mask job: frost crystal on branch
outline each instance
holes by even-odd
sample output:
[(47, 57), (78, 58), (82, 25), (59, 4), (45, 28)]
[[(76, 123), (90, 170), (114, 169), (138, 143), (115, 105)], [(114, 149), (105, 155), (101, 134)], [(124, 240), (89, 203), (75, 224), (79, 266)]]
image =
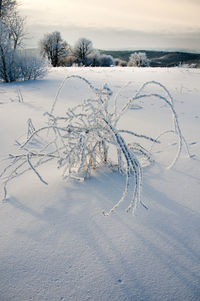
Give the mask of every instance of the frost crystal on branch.
[[(115, 104), (113, 110), (110, 104), (113, 94), (109, 87), (106, 85), (101, 89), (97, 89), (86, 79), (79, 76), (68, 76), (62, 83), (53, 103), (50, 113), (45, 113), (48, 120), (46, 126), (36, 129), (30, 118), (28, 121), (28, 128), (26, 140), (22, 142), (17, 141), (18, 151), (18, 155), (9, 155), (9, 164), (3, 171), (0, 176), (4, 183), (4, 198), (6, 198), (8, 182), (31, 169), (39, 179), (45, 184), (47, 184), (38, 171), (38, 167), (52, 160), (56, 160), (58, 168), (62, 170), (63, 179), (76, 179), (81, 181), (90, 176), (94, 169), (104, 166), (115, 167), (126, 176), (126, 184), (121, 198), (105, 215), (109, 215), (122, 203), (129, 193), (131, 194), (127, 211), (135, 211), (139, 202), (145, 207), (141, 200), (142, 170), (141, 157), (150, 163), (152, 162), (151, 153), (144, 148), (141, 143), (126, 143), (125, 139), (122, 135), (130, 135), (133, 139), (135, 137), (155, 143), (159, 143), (158, 138), (156, 139), (127, 130), (118, 129), (117, 124), (123, 114), (130, 109), (136, 99), (155, 97), (165, 102), (169, 107), (172, 112), (174, 128), (172, 131), (178, 135), (179, 143), (177, 154), (170, 167), (175, 163), (180, 155), (182, 144), (186, 142), (182, 136), (178, 122), (178, 118), (173, 105), (172, 97), (164, 86), (156, 82), (149, 82), (143, 85), (137, 94), (126, 102), (123, 108), (119, 110), (115, 96), (114, 100)], [(94, 98), (85, 100), (80, 104), (72, 108), (68, 109), (64, 116), (55, 116), (55, 106), (62, 88), (66, 81), (74, 78), (84, 81), (94, 93)], [(144, 94), (145, 87), (151, 84), (158, 85), (167, 92), (167, 97), (156, 94)], [(109, 157), (110, 149), (114, 149), (117, 155), (116, 162), (111, 161)]]

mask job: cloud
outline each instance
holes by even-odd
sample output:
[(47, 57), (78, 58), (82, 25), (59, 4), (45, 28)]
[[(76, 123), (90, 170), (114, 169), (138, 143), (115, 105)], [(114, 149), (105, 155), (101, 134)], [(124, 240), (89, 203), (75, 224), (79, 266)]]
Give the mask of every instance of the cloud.
[(159, 29), (164, 30), (168, 29), (176, 31), (182, 31), (199, 26), (199, 6), (197, 1), (181, 0), (164, 0), (166, 1), (154, 0), (149, 1), (143, 0), (129, 0), (123, 1), (109, 0), (103, 0), (99, 1), (95, 0), (56, 0), (58, 1), (50, 0), (33, 0), (21, 0), (22, 4), (20, 8), (24, 15), (28, 15), (27, 24), (55, 24), (69, 26), (90, 27), (103, 28), (110, 27), (118, 29), (126, 29), (148, 31), (157, 30)]
[(154, 49), (159, 48), (182, 49), (195, 50), (200, 51), (200, 43), (199, 0), (153, 0), (149, 1), (145, 0), (129, 0), (123, 1), (109, 0), (103, 0), (99, 1), (95, 0), (42, 0), (20, 0), (21, 4), (20, 9), (22, 14), (27, 16), (27, 30), (32, 37), (26, 44), (36, 46), (38, 42), (46, 32), (51, 32), (55, 30), (60, 31), (63, 37), (72, 45), (81, 35), (90, 38), (94, 43), (96, 48), (130, 48), (145, 49), (150, 48)]
[(104, 49), (146, 49), (161, 49), (182, 50), (195, 51), (200, 52), (200, 31), (194, 31), (178, 33), (169, 32), (165, 31), (159, 32), (150, 32), (135, 30), (120, 30), (111, 28), (107, 28), (97, 29), (93, 27), (65, 26), (57, 25), (59, 26), (49, 25), (37, 25), (28, 27), (28, 31), (32, 33), (32, 38), (29, 40), (27, 40), (27, 45), (33, 47), (37, 47), (39, 39), (41, 39), (45, 33), (50, 32), (57, 30), (61, 32), (62, 37), (70, 44), (73, 45), (78, 38), (83, 37), (88, 38), (92, 40), (95, 48)]

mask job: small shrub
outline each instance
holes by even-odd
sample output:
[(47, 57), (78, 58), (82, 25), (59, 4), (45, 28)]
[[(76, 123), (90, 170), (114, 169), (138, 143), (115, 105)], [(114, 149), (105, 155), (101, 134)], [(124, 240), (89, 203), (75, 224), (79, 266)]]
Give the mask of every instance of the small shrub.
[(108, 67), (113, 66), (115, 65), (113, 57), (110, 55), (103, 55), (105, 54), (101, 55), (99, 59), (100, 61), (100, 66), (103, 67)]
[(19, 79), (26, 81), (27, 80), (35, 80), (41, 78), (43, 78), (46, 74), (48, 69), (47, 68), (47, 64), (46, 60), (36, 56), (33, 56), (19, 55), (16, 61), (17, 68), (19, 69)]
[(124, 67), (128, 66), (127, 65), (127, 62), (124, 60), (122, 60), (118, 58), (114, 59), (115, 66)]
[[(159, 83), (153, 81), (145, 83), (134, 97), (130, 98), (121, 109), (117, 104), (117, 95), (113, 98), (113, 94), (106, 84), (102, 89), (97, 89), (87, 80), (79, 76), (69, 76), (62, 83), (52, 106), (51, 111), (46, 113), (48, 120), (48, 124), (38, 129), (34, 127), (31, 120), (28, 121), (28, 133), (26, 139), (20, 143), (18, 140), (18, 154), (14, 155), (10, 154), (8, 158), (9, 163), (3, 171), (0, 176), (4, 184), (4, 198), (6, 198), (7, 192), (7, 184), (13, 179), (30, 170), (45, 184), (47, 184), (36, 168), (50, 161), (55, 160), (59, 169), (62, 169), (63, 179), (70, 179), (83, 180), (90, 175), (94, 169), (99, 168), (103, 165), (116, 168), (126, 176), (126, 182), (123, 194), (121, 198), (105, 215), (109, 215), (123, 202), (127, 195), (131, 189), (132, 193), (127, 211), (132, 210), (134, 213), (139, 202), (143, 205), (141, 198), (142, 172), (141, 157), (152, 164), (151, 154), (142, 146), (142, 141), (145, 140), (155, 143), (159, 143), (158, 138), (156, 139), (128, 130), (118, 129), (118, 122), (123, 115), (130, 109), (136, 99), (140, 99), (144, 100), (151, 97), (157, 98), (167, 104), (172, 113), (174, 127), (171, 131), (178, 136), (178, 144), (177, 153), (169, 168), (175, 164), (179, 157), (184, 143), (186, 144), (180, 129), (176, 112), (174, 108), (172, 97), (166, 88)], [(79, 79), (86, 83), (94, 93), (94, 98), (85, 100), (79, 105), (69, 109), (64, 116), (55, 116), (55, 106), (62, 88), (66, 81), (74, 78)], [(157, 85), (167, 93), (167, 97), (156, 94), (144, 94), (144, 88), (150, 85)], [(117, 160), (115, 163), (109, 159), (109, 150), (115, 148)], [(124, 135), (129, 135), (133, 138), (133, 142), (129, 145), (125, 140)], [(134, 137), (140, 138), (141, 143), (134, 143)], [(114, 102), (114, 106), (110, 106), (111, 98)]]

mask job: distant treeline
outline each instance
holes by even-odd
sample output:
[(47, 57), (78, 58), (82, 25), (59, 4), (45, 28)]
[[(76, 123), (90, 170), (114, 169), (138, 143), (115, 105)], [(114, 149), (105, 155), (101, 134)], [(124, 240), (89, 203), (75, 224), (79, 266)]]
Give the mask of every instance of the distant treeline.
[(56, 31), (44, 35), (43, 39), (39, 41), (39, 48), (26, 50), (26, 54), (39, 54), (47, 58), (49, 62), (53, 67), (64, 66), (68, 67), (76, 65), (81, 66), (103, 67), (116, 66), (127, 67), (125, 66), (136, 67), (173, 67), (178, 66), (198, 68), (200, 67), (200, 54), (196, 53), (180, 52), (159, 51), (145, 50), (103, 50), (95, 49), (91, 40), (84, 38), (79, 38), (74, 45), (69, 45), (66, 41), (62, 39), (60, 32)]
[(149, 61), (149, 66), (154, 67), (172, 67), (186, 64), (191, 66), (193, 65), (197, 67), (200, 67), (200, 54), (196, 53), (178, 52), (157, 51), (141, 50), (116, 50), (118, 51), (112, 50), (98, 50), (103, 54), (110, 55), (114, 58), (118, 58), (124, 61), (128, 62), (131, 54), (134, 52), (139, 53), (145, 53)]

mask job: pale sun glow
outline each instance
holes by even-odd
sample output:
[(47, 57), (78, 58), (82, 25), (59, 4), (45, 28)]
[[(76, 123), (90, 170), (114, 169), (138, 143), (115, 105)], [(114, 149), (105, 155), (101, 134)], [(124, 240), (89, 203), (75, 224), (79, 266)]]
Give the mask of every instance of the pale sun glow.
[(21, 5), (20, 9), (23, 15), (27, 16), (27, 25), (32, 28), (35, 26), (45, 27), (45, 31), (49, 25), (50, 30), (54, 26), (55, 30), (61, 28), (66, 30), (73, 27), (81, 30), (85, 29), (98, 30), (136, 31), (157, 34), (165, 33), (172, 34), (182, 34), (192, 32), (200, 32), (200, 21), (199, 17), (200, 7), (200, 1), (196, 0), (153, 0), (149, 1), (145, 0), (127, 0), (123, 1), (113, 0), (103, 0), (99, 1), (95, 0), (42, 0), (20, 0)]

